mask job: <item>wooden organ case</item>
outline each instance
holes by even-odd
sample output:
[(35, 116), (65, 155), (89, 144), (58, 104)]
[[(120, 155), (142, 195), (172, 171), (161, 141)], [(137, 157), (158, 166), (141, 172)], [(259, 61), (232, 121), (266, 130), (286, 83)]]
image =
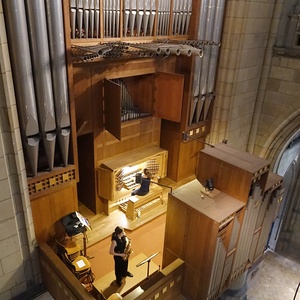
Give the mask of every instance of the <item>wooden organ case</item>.
[[(283, 193), (282, 177), (271, 172), (269, 162), (253, 155), (232, 148), (224, 144), (219, 144), (214, 147), (204, 149), (200, 152), (197, 173), (197, 179), (175, 190), (173, 194), (169, 194), (164, 247), (163, 266), (167, 265), (178, 257), (186, 261), (186, 269), (183, 289), (190, 299), (216, 299), (258, 259), (262, 256), (266, 247), (269, 233), (272, 223), (277, 216)], [(214, 179), (214, 191), (208, 191), (205, 187), (208, 178)]]

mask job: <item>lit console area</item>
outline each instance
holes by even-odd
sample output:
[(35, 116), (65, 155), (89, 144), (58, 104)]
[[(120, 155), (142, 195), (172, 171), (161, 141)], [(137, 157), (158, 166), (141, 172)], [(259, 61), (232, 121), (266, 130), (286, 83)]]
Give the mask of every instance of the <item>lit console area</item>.
[[(102, 161), (97, 171), (97, 192), (101, 202), (103, 210), (107, 215), (114, 210), (119, 208), (125, 212), (128, 218), (133, 219), (147, 210), (148, 211), (158, 205), (162, 204), (162, 187), (155, 184), (160, 178), (165, 178), (167, 171), (167, 167), (168, 151), (153, 145), (132, 150)], [(136, 173), (142, 173), (144, 168), (148, 168), (153, 175), (150, 191), (146, 196), (137, 196), (131, 197), (131, 192), (140, 186), (136, 181)]]

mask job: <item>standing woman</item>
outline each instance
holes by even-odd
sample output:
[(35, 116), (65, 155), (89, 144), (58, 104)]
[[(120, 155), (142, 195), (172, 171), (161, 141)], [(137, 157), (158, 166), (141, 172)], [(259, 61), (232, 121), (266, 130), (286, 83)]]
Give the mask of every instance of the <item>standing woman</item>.
[(117, 226), (112, 234), (111, 240), (111, 244), (109, 254), (113, 255), (115, 263), (115, 268), (116, 284), (119, 286), (123, 285), (122, 284), (122, 278), (127, 276), (132, 277), (134, 277), (132, 273), (128, 272), (128, 260), (127, 253), (125, 253), (127, 247), (129, 242), (128, 238), (126, 236), (123, 228), (119, 226)]

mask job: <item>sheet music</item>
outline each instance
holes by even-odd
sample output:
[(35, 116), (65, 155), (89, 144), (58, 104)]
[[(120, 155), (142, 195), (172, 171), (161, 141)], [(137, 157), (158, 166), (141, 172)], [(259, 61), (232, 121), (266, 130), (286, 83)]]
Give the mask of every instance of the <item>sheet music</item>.
[(83, 260), (82, 259), (76, 262), (76, 263), (79, 268), (81, 268), (85, 266), (85, 264)]
[(80, 221), (83, 226), (84, 226), (89, 230), (91, 230), (91, 227), (89, 221), (85, 218), (78, 212), (77, 211), (75, 212), (77, 217)]

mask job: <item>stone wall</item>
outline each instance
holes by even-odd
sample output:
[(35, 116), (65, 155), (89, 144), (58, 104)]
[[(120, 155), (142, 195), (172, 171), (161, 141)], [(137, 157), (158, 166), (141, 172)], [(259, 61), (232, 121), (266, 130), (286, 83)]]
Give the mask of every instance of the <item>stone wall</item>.
[(32, 220), (25, 168), (16, 107), (12, 77), (5, 27), (2, 1), (0, 0), (0, 192), (0, 295), (0, 299), (10, 299), (29, 289), (40, 281), (37, 255), (34, 246), (35, 239), (33, 222)]
[(300, 127), (300, 57), (284, 57), (276, 56), (274, 50), (280, 29), (282, 13), (287, 10), (287, 3), (283, 1), (261, 1), (245, 0), (239, 1), (229, 0), (227, 4), (216, 88), (216, 97), (214, 107), (211, 133), (207, 142), (214, 144), (226, 139), (233, 146), (267, 159), (273, 164), (290, 139)]
[[(253, 126), (253, 122), (257, 128), (260, 117), (261, 89), (264, 89), (266, 84), (272, 52), (272, 48), (276, 35), (281, 6), (279, 4), (275, 5), (274, 1), (259, 1), (239, 0), (241, 1), (228, 0), (225, 19), (218, 73), (216, 92), (216, 99), (214, 107), (212, 128), (210, 138), (210, 143), (216, 143), (222, 141), (224, 138), (228, 140), (228, 143), (241, 150), (248, 150), (251, 131), (254, 130), (254, 138), (257, 129)], [(269, 33), (274, 31), (274, 35)]]

